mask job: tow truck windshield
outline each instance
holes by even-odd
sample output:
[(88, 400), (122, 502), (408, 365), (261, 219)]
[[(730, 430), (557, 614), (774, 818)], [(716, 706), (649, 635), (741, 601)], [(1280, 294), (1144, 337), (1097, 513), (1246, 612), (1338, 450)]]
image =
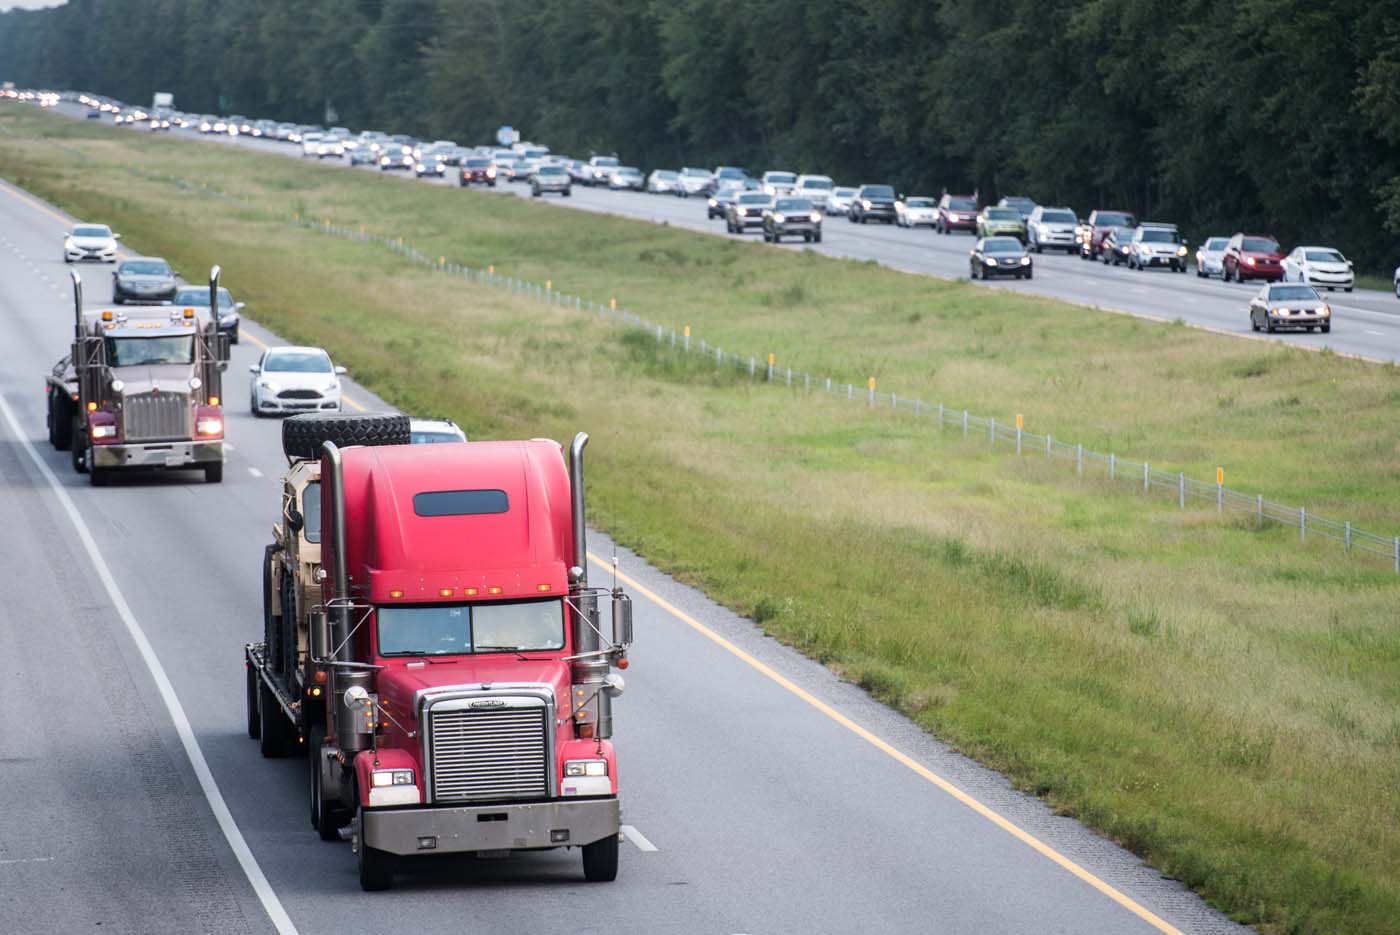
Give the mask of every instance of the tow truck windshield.
[(105, 338), (107, 364), (112, 367), (121, 367), (166, 364), (189, 364), (194, 362), (194, 335), (176, 335), (156, 337), (115, 337), (109, 336)]
[(564, 621), (562, 600), (552, 599), (541, 601), (444, 605), (384, 605), (377, 608), (378, 649), (381, 656), (457, 655), (561, 649), (564, 645)]

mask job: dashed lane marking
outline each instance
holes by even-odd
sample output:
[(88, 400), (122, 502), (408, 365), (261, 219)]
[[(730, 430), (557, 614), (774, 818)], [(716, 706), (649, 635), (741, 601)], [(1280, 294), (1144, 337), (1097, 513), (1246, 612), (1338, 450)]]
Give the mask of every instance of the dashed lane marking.
[(257, 478), (261, 478), (265, 475), (258, 468), (249, 466), (248, 471), (253, 477)]

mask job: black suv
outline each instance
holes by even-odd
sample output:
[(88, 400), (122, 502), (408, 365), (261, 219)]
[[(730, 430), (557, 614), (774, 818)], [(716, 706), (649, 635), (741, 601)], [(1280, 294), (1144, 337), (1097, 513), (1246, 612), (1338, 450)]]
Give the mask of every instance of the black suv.
[(888, 185), (863, 185), (852, 200), (848, 215), (851, 222), (864, 224), (871, 219), (879, 220), (891, 225), (896, 222), (897, 215), (895, 205), (897, 199), (893, 187)]

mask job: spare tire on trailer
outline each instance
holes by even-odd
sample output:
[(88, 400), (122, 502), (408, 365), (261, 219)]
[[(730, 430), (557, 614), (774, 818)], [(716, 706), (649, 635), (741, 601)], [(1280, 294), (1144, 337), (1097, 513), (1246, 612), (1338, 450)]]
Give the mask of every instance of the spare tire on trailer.
[(405, 415), (389, 413), (308, 413), (287, 418), (282, 424), (282, 442), (284, 454), (291, 460), (307, 460), (319, 458), (322, 443), (329, 440), (339, 447), (396, 445), (407, 444), (411, 441), (409, 418)]

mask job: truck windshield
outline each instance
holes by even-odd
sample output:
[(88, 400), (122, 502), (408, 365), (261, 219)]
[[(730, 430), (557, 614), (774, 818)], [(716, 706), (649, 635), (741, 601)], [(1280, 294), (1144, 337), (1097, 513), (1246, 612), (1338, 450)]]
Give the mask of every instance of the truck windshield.
[(107, 364), (116, 367), (167, 364), (191, 364), (194, 359), (194, 335), (177, 335), (158, 337), (105, 337)]
[(312, 482), (307, 485), (302, 496), (303, 534), (308, 543), (319, 543), (321, 539), (321, 486), (319, 482)]
[(384, 656), (455, 655), (534, 650), (558, 650), (564, 647), (564, 622), (562, 601), (556, 599), (541, 601), (445, 605), (387, 605), (376, 608), (379, 655)]

